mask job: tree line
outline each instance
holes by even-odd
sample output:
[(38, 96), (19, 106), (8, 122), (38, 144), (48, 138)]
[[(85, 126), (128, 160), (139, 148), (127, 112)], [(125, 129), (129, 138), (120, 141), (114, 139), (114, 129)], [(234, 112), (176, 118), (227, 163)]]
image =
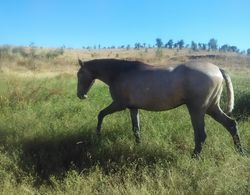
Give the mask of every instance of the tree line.
[(122, 49), (126, 49), (128, 50), (133, 48), (134, 49), (138, 50), (142, 48), (148, 49), (151, 48), (156, 48), (160, 49), (162, 48), (175, 49), (180, 50), (186, 48), (190, 49), (194, 51), (202, 51), (200, 50), (209, 51), (213, 51), (232, 52), (244, 54), (246, 53), (250, 56), (250, 47), (247, 51), (243, 50), (240, 50), (237, 46), (226, 44), (221, 45), (223, 46), (219, 46), (217, 41), (215, 38), (211, 38), (207, 43), (196, 42), (192, 40), (190, 44), (185, 44), (184, 40), (182, 39), (176, 42), (173, 41), (173, 39), (169, 39), (165, 44), (160, 37), (155, 39), (155, 44), (150, 45), (150, 44), (143, 43), (137, 42), (132, 46), (130, 44), (126, 45), (122, 45), (117, 47), (113, 46), (107, 47), (101, 47), (101, 45), (90, 47), (91, 46), (83, 47), (83, 49), (116, 49), (114, 48)]
[[(190, 49), (194, 51), (213, 51), (232, 52), (250, 55), (250, 48), (245, 51), (246, 50), (241, 50), (236, 46), (231, 45), (227, 44), (223, 44), (222, 46), (219, 46), (217, 40), (213, 38), (212, 38), (206, 43), (197, 42), (193, 41), (192, 40), (190, 44), (186, 44), (183, 39), (180, 40), (175, 42), (171, 39), (164, 43), (161, 38), (156, 38), (155, 40), (155, 44), (150, 44), (137, 42), (133, 45), (131, 46), (130, 44), (126, 45), (123, 45), (116, 47), (117, 46), (101, 47), (100, 43), (98, 46), (94, 45), (93, 47), (89, 46), (85, 47), (85, 46), (81, 47), (84, 49), (117, 49), (115, 48), (122, 49), (128, 49), (126, 50), (133, 49), (138, 50), (144, 48), (146, 52), (148, 50), (146, 49), (154, 48), (158, 48), (158, 50), (164, 48), (180, 50), (185, 48)], [(34, 55), (35, 51), (34, 49), (38, 47), (32, 42), (31, 42), (28, 48), (32, 51), (28, 52), (23, 46), (14, 47), (16, 46), (4, 45), (0, 46), (0, 57), (5, 56), (11, 53), (15, 54), (16, 53), (20, 54), (22, 56), (26, 57), (29, 55)], [(47, 58), (53, 58), (59, 55), (62, 55), (64, 51), (66, 48), (64, 44), (61, 48), (53, 49), (52, 49), (47, 52), (42, 54)], [(70, 49), (74, 49), (72, 48), (67, 48)]]

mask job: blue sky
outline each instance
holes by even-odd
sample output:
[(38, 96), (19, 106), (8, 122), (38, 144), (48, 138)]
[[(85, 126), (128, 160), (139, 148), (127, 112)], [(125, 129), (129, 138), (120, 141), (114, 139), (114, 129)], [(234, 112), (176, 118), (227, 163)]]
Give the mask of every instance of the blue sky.
[(184, 38), (185, 43), (189, 43), (193, 40), (197, 42), (203, 42), (207, 43), (210, 38), (217, 38), (219, 46), (225, 43), (236, 46), (243, 50), (250, 48), (250, 0), (4, 0), (0, 0), (0, 44), (24, 45), (28, 45), (33, 41), (37, 46), (52, 47), (59, 47), (61, 46), (81, 48), (83, 46), (92, 46), (96, 45), (107, 46), (115, 45), (115, 46), (131, 44), (132, 47), (135, 42), (154, 44), (157, 37), (161, 38), (165, 43), (170, 39), (177, 41)]

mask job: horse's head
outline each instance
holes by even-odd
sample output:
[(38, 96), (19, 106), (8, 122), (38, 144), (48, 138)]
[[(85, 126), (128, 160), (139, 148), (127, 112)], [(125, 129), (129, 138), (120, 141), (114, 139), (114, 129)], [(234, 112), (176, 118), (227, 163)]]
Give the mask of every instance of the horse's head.
[(77, 88), (77, 96), (81, 99), (85, 99), (87, 98), (87, 94), (90, 88), (94, 82), (94, 78), (81, 60), (77, 60), (79, 61), (80, 68), (77, 74), (78, 81)]

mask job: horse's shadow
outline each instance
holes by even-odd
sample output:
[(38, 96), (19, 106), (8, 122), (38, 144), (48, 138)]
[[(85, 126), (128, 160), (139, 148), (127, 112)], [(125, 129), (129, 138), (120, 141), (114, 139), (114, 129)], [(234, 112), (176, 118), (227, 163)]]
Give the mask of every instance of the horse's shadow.
[(87, 172), (96, 166), (100, 166), (103, 171), (108, 174), (118, 171), (123, 167), (139, 166), (154, 166), (159, 160), (162, 161), (175, 162), (175, 155), (166, 153), (163, 149), (157, 148), (157, 150), (149, 149), (151, 148), (123, 142), (116, 145), (117, 137), (110, 131), (102, 134), (99, 139), (92, 130), (84, 130), (80, 132), (62, 137), (40, 138), (25, 141), (22, 146), (23, 153), (22, 153), (20, 161), (21, 166), (24, 171), (34, 174), (37, 178), (39, 183), (49, 181), (50, 176), (54, 175), (59, 178), (64, 177), (68, 170), (72, 169), (82, 172), (86, 171)]

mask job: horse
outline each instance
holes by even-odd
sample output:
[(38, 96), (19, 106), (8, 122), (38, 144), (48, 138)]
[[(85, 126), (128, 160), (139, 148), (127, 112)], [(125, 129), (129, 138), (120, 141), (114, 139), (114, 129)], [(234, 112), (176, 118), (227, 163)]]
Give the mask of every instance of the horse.
[(220, 99), (223, 88), (223, 81), (225, 81), (227, 90), (228, 101), (227, 108), (227, 113), (231, 113), (234, 105), (234, 92), (231, 79), (227, 72), (212, 63), (205, 62), (193, 61), (177, 65), (173, 67), (158, 66), (154, 66), (138, 61), (133, 61), (113, 59), (97, 59), (84, 62), (78, 59), (80, 68), (77, 74), (78, 81), (77, 86), (77, 96), (81, 99), (87, 98), (87, 94), (96, 79), (100, 80), (107, 84), (113, 101), (111, 104), (99, 112), (96, 132), (100, 137), (101, 128), (104, 117), (115, 112), (129, 109), (132, 123), (132, 128), (136, 143), (141, 143), (139, 120), (139, 109), (150, 111), (163, 111), (173, 109), (182, 105), (186, 105), (191, 118), (191, 122), (194, 130), (194, 140), (195, 146), (193, 152), (194, 157), (199, 155), (206, 140), (206, 136), (204, 118), (206, 114), (210, 115), (216, 121), (223, 125), (232, 136), (235, 147), (239, 152), (243, 152), (240, 140), (236, 121), (223, 112), (220, 106)]

